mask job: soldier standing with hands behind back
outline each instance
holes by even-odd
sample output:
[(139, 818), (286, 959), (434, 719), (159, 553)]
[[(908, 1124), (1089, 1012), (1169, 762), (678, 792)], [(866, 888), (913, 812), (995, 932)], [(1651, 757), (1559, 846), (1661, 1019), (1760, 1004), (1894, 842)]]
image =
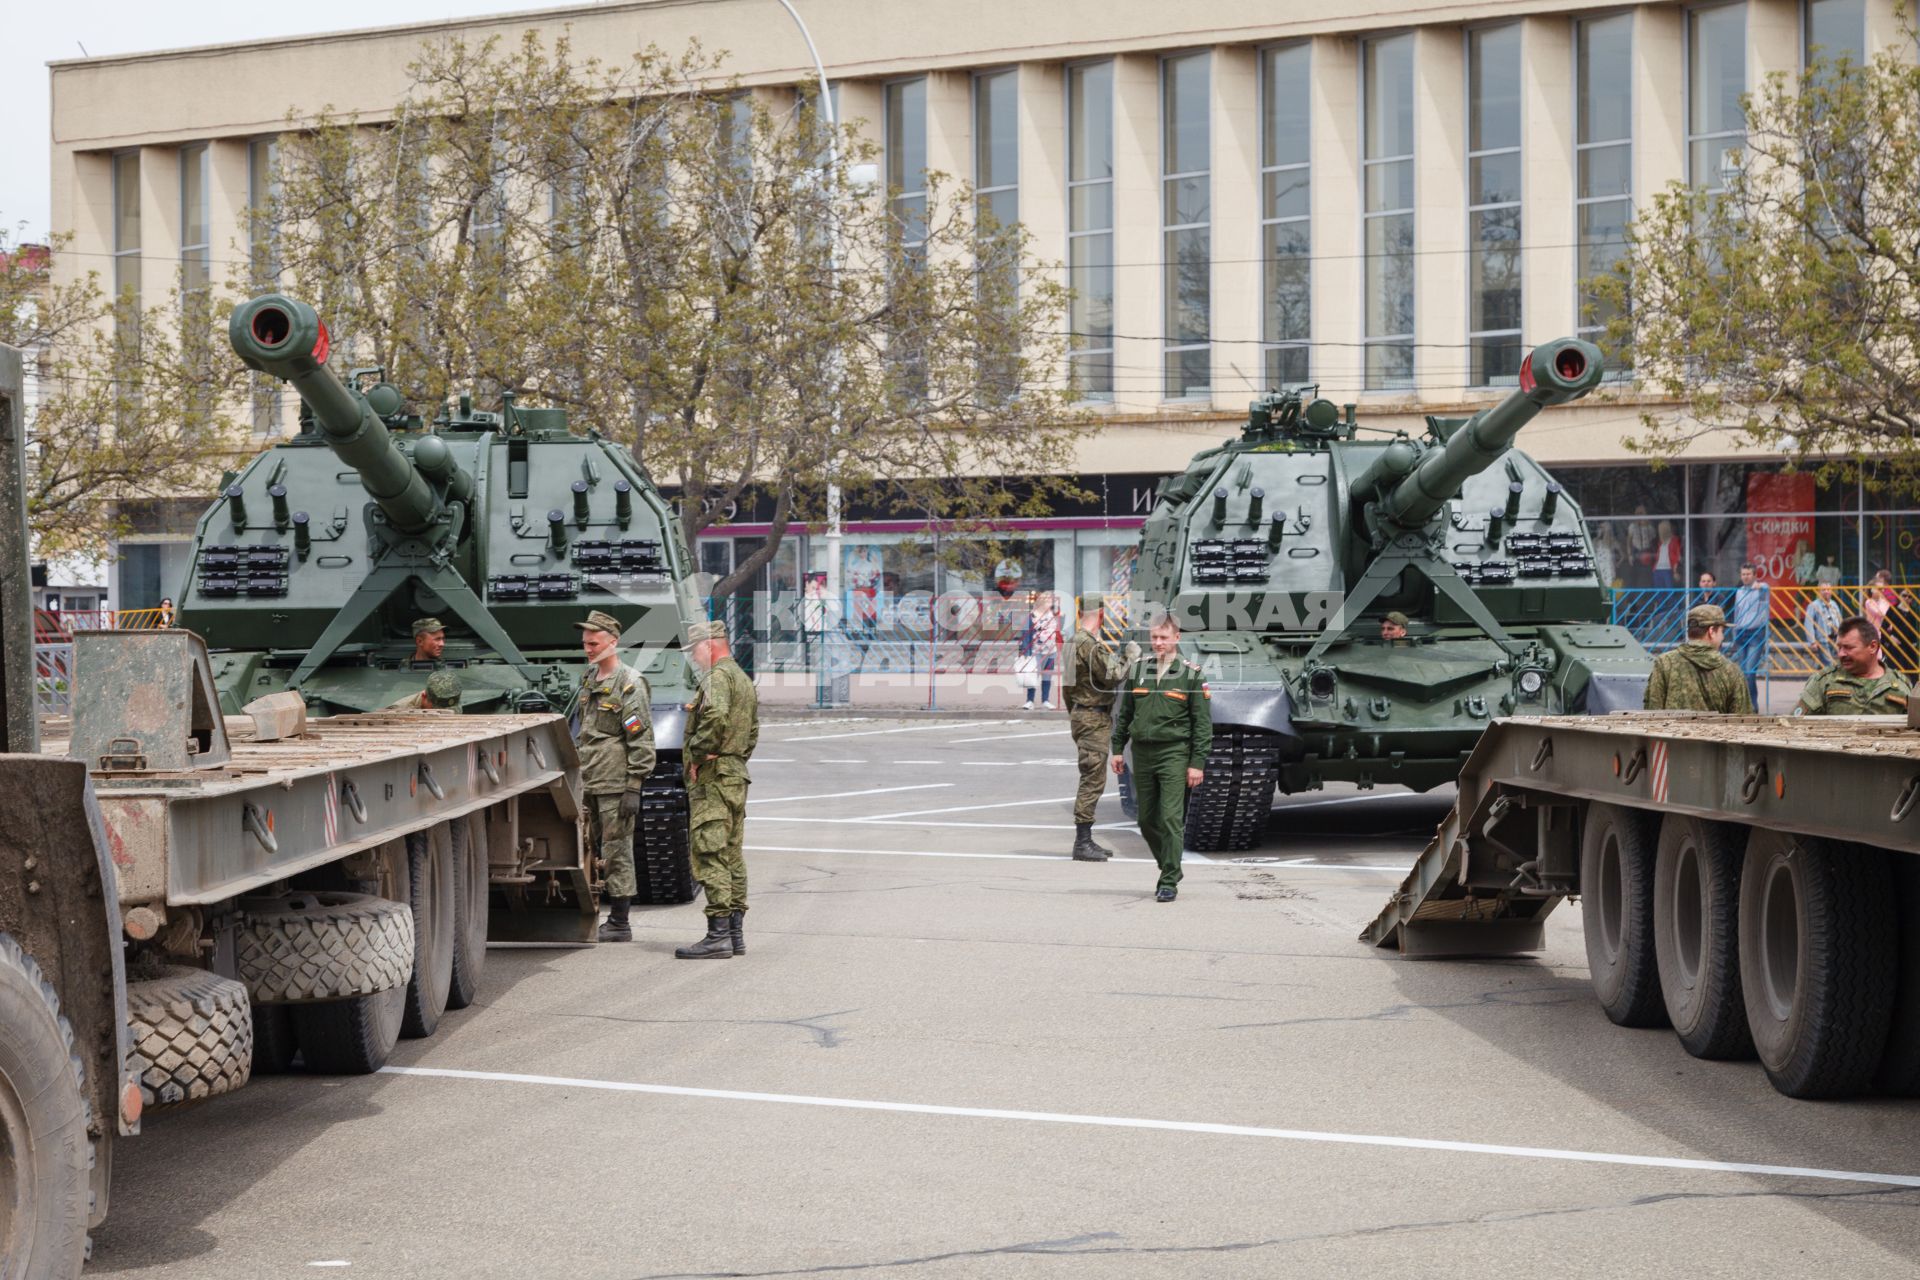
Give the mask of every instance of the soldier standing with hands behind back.
[(1124, 659), (1102, 635), (1103, 598), (1094, 592), (1081, 598), (1077, 631), (1070, 641), (1065, 669), (1063, 698), (1069, 714), (1070, 729), (1077, 749), (1079, 782), (1074, 808), (1075, 836), (1071, 857), (1076, 861), (1106, 861), (1112, 852), (1096, 842), (1092, 835), (1097, 803), (1104, 790), (1112, 731), (1113, 704), (1129, 663), (1139, 657), (1138, 645), (1129, 643)]
[(590, 825), (605, 866), (605, 891), (610, 908), (609, 917), (596, 934), (598, 942), (631, 942), (630, 901), (637, 891), (632, 835), (640, 814), (642, 789), (656, 759), (647, 684), (642, 676), (618, 660), (619, 621), (597, 609), (584, 621), (573, 624), (582, 631), (582, 647), (589, 664), (578, 693), (576, 740)]
[(1738, 666), (1720, 652), (1726, 631), (1724, 611), (1716, 605), (1697, 605), (1686, 614), (1686, 641), (1656, 658), (1647, 684), (1643, 704), (1646, 710), (1712, 711), (1722, 714), (1747, 715), (1754, 713), (1744, 678)]
[(744, 953), (744, 914), (747, 908), (747, 874), (743, 855), (744, 811), (750, 779), (747, 763), (758, 741), (757, 693), (752, 681), (731, 657), (723, 621), (692, 623), (687, 630), (692, 659), (701, 674), (699, 691), (690, 705), (683, 752), (689, 787), (691, 860), (693, 871), (706, 893), (707, 934), (703, 939), (674, 951), (677, 958), (727, 958)]
[(1176, 898), (1184, 841), (1184, 811), (1188, 790), (1201, 784), (1212, 740), (1209, 694), (1199, 668), (1179, 657), (1180, 624), (1169, 612), (1158, 617), (1149, 629), (1153, 653), (1132, 665), (1126, 677), (1111, 740), (1111, 767), (1116, 774), (1121, 773), (1125, 748), (1132, 743), (1134, 788), (1140, 825), (1160, 869), (1155, 901), (1170, 902)]

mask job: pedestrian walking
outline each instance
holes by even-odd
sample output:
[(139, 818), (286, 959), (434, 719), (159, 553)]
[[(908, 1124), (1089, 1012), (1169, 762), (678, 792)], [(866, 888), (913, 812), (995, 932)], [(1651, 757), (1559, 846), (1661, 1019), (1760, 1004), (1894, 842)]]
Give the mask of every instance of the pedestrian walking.
[(1188, 790), (1202, 783), (1212, 740), (1209, 692), (1198, 667), (1182, 659), (1178, 652), (1180, 625), (1169, 612), (1156, 619), (1149, 630), (1152, 652), (1130, 666), (1120, 697), (1110, 745), (1110, 766), (1117, 775), (1124, 767), (1123, 753), (1131, 743), (1133, 755), (1133, 786), (1140, 826), (1159, 867), (1156, 902), (1173, 902), (1182, 873), (1185, 804)]
[(1687, 641), (1655, 658), (1646, 689), (1644, 703), (1647, 710), (1692, 710), (1744, 715), (1752, 713), (1752, 704), (1738, 667), (1719, 652), (1726, 633), (1724, 612), (1716, 605), (1697, 605), (1686, 616)]
[(609, 919), (598, 928), (597, 939), (603, 942), (631, 942), (630, 903), (638, 888), (632, 847), (633, 834), (640, 815), (642, 790), (656, 760), (648, 687), (642, 675), (619, 661), (618, 642), (621, 626), (616, 618), (596, 609), (582, 622), (576, 622), (589, 668), (583, 676), (575, 705), (575, 735), (591, 836), (605, 868), (605, 895), (609, 905)]
[(1836, 662), (1810, 679), (1796, 706), (1795, 715), (1905, 715), (1912, 690), (1903, 675), (1884, 666), (1880, 634), (1865, 617), (1849, 617), (1840, 624), (1836, 641)]
[(1071, 855), (1077, 861), (1106, 861), (1112, 852), (1094, 841), (1092, 833), (1098, 800), (1104, 792), (1113, 726), (1113, 706), (1131, 661), (1138, 656), (1138, 646), (1130, 642), (1124, 655), (1103, 634), (1103, 598), (1096, 593), (1082, 597), (1077, 630), (1069, 642), (1062, 692), (1077, 753), (1079, 780), (1074, 809), (1075, 837)]
[(1742, 564), (1739, 569), (1740, 584), (1733, 594), (1730, 636), (1733, 659), (1744, 674), (1750, 701), (1757, 707), (1759, 702), (1757, 684), (1759, 673), (1766, 665), (1768, 630), (1770, 614), (1770, 593), (1768, 585), (1759, 581), (1755, 565)]
[(1908, 625), (1908, 601), (1903, 593), (1893, 587), (1891, 571), (1882, 568), (1876, 572), (1870, 584), (1863, 592), (1861, 615), (1874, 627), (1880, 643), (1884, 665), (1897, 669), (1905, 669), (1901, 630)]
[(707, 933), (701, 940), (675, 950), (677, 958), (728, 958), (745, 953), (744, 930), (748, 882), (743, 850), (744, 812), (750, 781), (748, 762), (758, 742), (758, 694), (752, 681), (730, 655), (724, 622), (692, 623), (687, 629), (691, 657), (699, 673), (699, 690), (689, 706), (684, 748), (690, 807), (690, 850), (693, 872), (705, 892)]
[(1833, 583), (1821, 580), (1816, 588), (1816, 598), (1808, 604), (1803, 614), (1803, 629), (1805, 641), (1819, 666), (1827, 666), (1836, 662), (1836, 643), (1839, 627), (1843, 619)]
[[(1062, 616), (1050, 592), (1042, 592), (1036, 596), (1022, 632), (1021, 654), (1033, 658), (1034, 677), (1038, 685), (1040, 702), (1045, 710), (1056, 709), (1051, 689), (1057, 672), (1062, 633)], [(1030, 696), (1028, 710), (1033, 702)]]

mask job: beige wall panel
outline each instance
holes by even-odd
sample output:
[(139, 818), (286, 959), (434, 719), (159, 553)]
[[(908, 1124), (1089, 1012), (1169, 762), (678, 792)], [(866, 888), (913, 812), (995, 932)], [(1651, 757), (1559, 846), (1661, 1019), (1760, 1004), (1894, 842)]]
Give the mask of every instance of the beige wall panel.
[(244, 287), (248, 274), (249, 239), (248, 192), (248, 144), (244, 141), (216, 141), (209, 146), (209, 248), (212, 278), (217, 289), (224, 284), (237, 288)]
[(1682, 11), (1666, 5), (1643, 5), (1635, 11), (1633, 37), (1633, 187), (1638, 209), (1648, 208), (1653, 195), (1672, 182), (1685, 180), (1685, 76)]
[(1117, 58), (1114, 73), (1115, 312), (1115, 404), (1125, 408), (1151, 408), (1161, 402), (1162, 273), (1158, 265), (1164, 256), (1160, 227), (1159, 58), (1133, 55)]
[(1334, 399), (1355, 399), (1363, 383), (1362, 364), (1364, 265), (1360, 232), (1359, 44), (1355, 39), (1330, 35), (1312, 41), (1311, 159), (1312, 337), (1311, 375)]
[(1801, 44), (1801, 15), (1800, 0), (1747, 0), (1748, 62), (1748, 92), (1758, 94), (1772, 74), (1795, 78), (1800, 70)]
[(1414, 61), (1415, 191), (1416, 213), (1415, 380), (1420, 393), (1431, 395), (1455, 394), (1467, 383), (1467, 241), (1463, 33), (1453, 28), (1420, 28), (1415, 34)]
[(1067, 254), (1067, 229), (1065, 212), (1066, 164), (1064, 86), (1062, 69), (1058, 64), (1027, 64), (1018, 69), (1017, 88), (1019, 203), (1020, 218), (1030, 236), (1029, 258), (1045, 266), (1045, 277), (1063, 285), (1067, 284), (1064, 266)]
[[(961, 184), (972, 182), (975, 176), (973, 148), (971, 74), (964, 72), (933, 72), (926, 77), (927, 137), (927, 171), (947, 175), (941, 186), (941, 204), (951, 210)], [(972, 254), (957, 243), (937, 257), (950, 261)], [(946, 210), (929, 207), (928, 218), (941, 218)], [(970, 217), (970, 206), (963, 212)]]
[(1250, 396), (1263, 390), (1260, 321), (1263, 278), (1259, 212), (1259, 89), (1256, 50), (1244, 46), (1214, 49), (1211, 79), (1211, 315), (1213, 403), (1223, 408), (1243, 407)]
[(140, 158), (141, 214), (141, 293), (143, 306), (152, 307), (165, 301), (178, 285), (180, 230), (180, 172), (178, 147), (143, 147)]
[(1527, 19), (1523, 25), (1522, 103), (1523, 175), (1522, 243), (1529, 247), (1523, 258), (1523, 340), (1531, 345), (1575, 331), (1576, 307), (1575, 131), (1572, 21), (1562, 15)]

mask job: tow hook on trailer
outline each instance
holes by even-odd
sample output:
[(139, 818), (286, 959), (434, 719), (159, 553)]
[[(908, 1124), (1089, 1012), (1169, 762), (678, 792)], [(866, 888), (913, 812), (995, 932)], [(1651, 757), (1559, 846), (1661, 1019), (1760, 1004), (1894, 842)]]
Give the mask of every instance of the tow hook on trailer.
[(418, 770), (419, 776), (421, 781), (436, 800), (445, 800), (445, 794), (441, 786), (437, 783), (430, 765), (425, 759), (419, 761)]
[(1553, 756), (1553, 741), (1550, 735), (1543, 737), (1530, 765), (1530, 771), (1538, 773)]
[(543, 771), (547, 770), (549, 766), (544, 751), (535, 737), (529, 735), (526, 739), (527, 746), (536, 763), (537, 767)]
[(1630, 785), (1634, 783), (1647, 764), (1648, 760), (1646, 749), (1643, 747), (1635, 752), (1628, 762), (1622, 780), (1623, 784)]
[(1916, 803), (1920, 803), (1920, 774), (1911, 777), (1895, 802), (1889, 814), (1889, 821), (1896, 823), (1902, 821), (1914, 810)]
[(356, 784), (350, 779), (341, 784), (340, 797), (358, 824), (365, 825), (368, 820), (367, 810), (358, 792)]
[(1742, 783), (1741, 794), (1743, 804), (1751, 805), (1757, 802), (1761, 795), (1767, 777), (1767, 767), (1764, 759), (1749, 765)]
[(500, 775), (493, 761), (491, 751), (483, 749), (476, 753), (481, 770), (487, 778), (490, 784), (497, 787), (501, 782)]
[(272, 831), (272, 818), (270, 813), (263, 817), (260, 810), (253, 803), (246, 803), (243, 810), (243, 827), (254, 836), (268, 853), (277, 853), (278, 848), (277, 840)]

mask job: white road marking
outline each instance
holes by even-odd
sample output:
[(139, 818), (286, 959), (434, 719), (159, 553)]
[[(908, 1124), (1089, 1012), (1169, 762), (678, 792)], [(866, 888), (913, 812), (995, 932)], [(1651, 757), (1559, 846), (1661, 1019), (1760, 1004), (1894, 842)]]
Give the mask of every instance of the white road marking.
[(1017, 761), (997, 761), (962, 761), (958, 763), (966, 766), (985, 767), (1021, 767), (1023, 762)]
[(764, 815), (755, 819), (756, 826), (767, 823), (807, 823), (916, 828), (956, 828), (990, 830), (1043, 830), (1059, 832), (1065, 830), (1066, 824), (1059, 822), (1040, 824), (997, 823), (950, 821), (884, 820), (861, 818), (794, 817), (776, 815)]
[(1022, 807), (1044, 804), (1073, 803), (1077, 797), (1070, 796), (1057, 799), (1035, 799), (980, 805), (968, 805), (913, 811), (897, 811), (868, 816), (870, 820), (918, 817), (957, 812), (972, 812), (980, 810)]
[(753, 756), (751, 764), (784, 763), (792, 763), (796, 762), (795, 758), (785, 758)]
[(1183, 848), (1181, 857), (1183, 863), (1193, 863), (1199, 865), (1215, 865), (1215, 859), (1195, 851)]
[[(964, 859), (1070, 861), (1067, 854), (1052, 855), (926, 850), (906, 850), (842, 847), (791, 846), (748, 844), (743, 846), (745, 851)], [(1245, 870), (1249, 864), (1235, 861), (1223, 861), (1188, 852), (1183, 854), (1183, 862), (1191, 867), (1227, 870)], [(1302, 871), (1341, 871), (1364, 870), (1391, 873), (1404, 876), (1412, 867), (1358, 867), (1327, 864), (1297, 866), (1290, 869)], [(1142, 862), (1151, 863), (1151, 859), (1114, 858), (1110, 861)], [(1056, 825), (1037, 829), (1057, 831), (1063, 829)]]
[(633, 1082), (440, 1068), (384, 1066), (384, 1074), (802, 1106), (981, 1119), (1204, 1134), (1298, 1142), (1364, 1146), (1758, 1176), (1813, 1179), (1920, 1188), (1920, 1175), (1890, 1174), (1809, 1167), (1522, 1146), (1388, 1135), (1359, 1134), (1230, 1124), (896, 1102), (663, 1085)]
[(894, 762), (897, 764), (910, 765), (935, 765), (947, 763), (943, 761), (934, 759), (901, 759)]
[(1041, 732), (994, 735), (950, 740), (952, 745), (971, 743), (1015, 740), (1046, 737), (1070, 736), (1068, 729)]
[(747, 800), (747, 804), (759, 804), (843, 798), (926, 789), (948, 788), (956, 784), (950, 783), (929, 783), (831, 793), (797, 796), (773, 797), (752, 797)]
[[(962, 730), (980, 722), (958, 721), (938, 724), (912, 726), (897, 728), (799, 736), (779, 739), (783, 743), (884, 735), (915, 732)], [(1001, 723), (1021, 723), (1017, 721), (1005, 721)]]
[(850, 764), (866, 764), (865, 758), (820, 758), (815, 763)]

